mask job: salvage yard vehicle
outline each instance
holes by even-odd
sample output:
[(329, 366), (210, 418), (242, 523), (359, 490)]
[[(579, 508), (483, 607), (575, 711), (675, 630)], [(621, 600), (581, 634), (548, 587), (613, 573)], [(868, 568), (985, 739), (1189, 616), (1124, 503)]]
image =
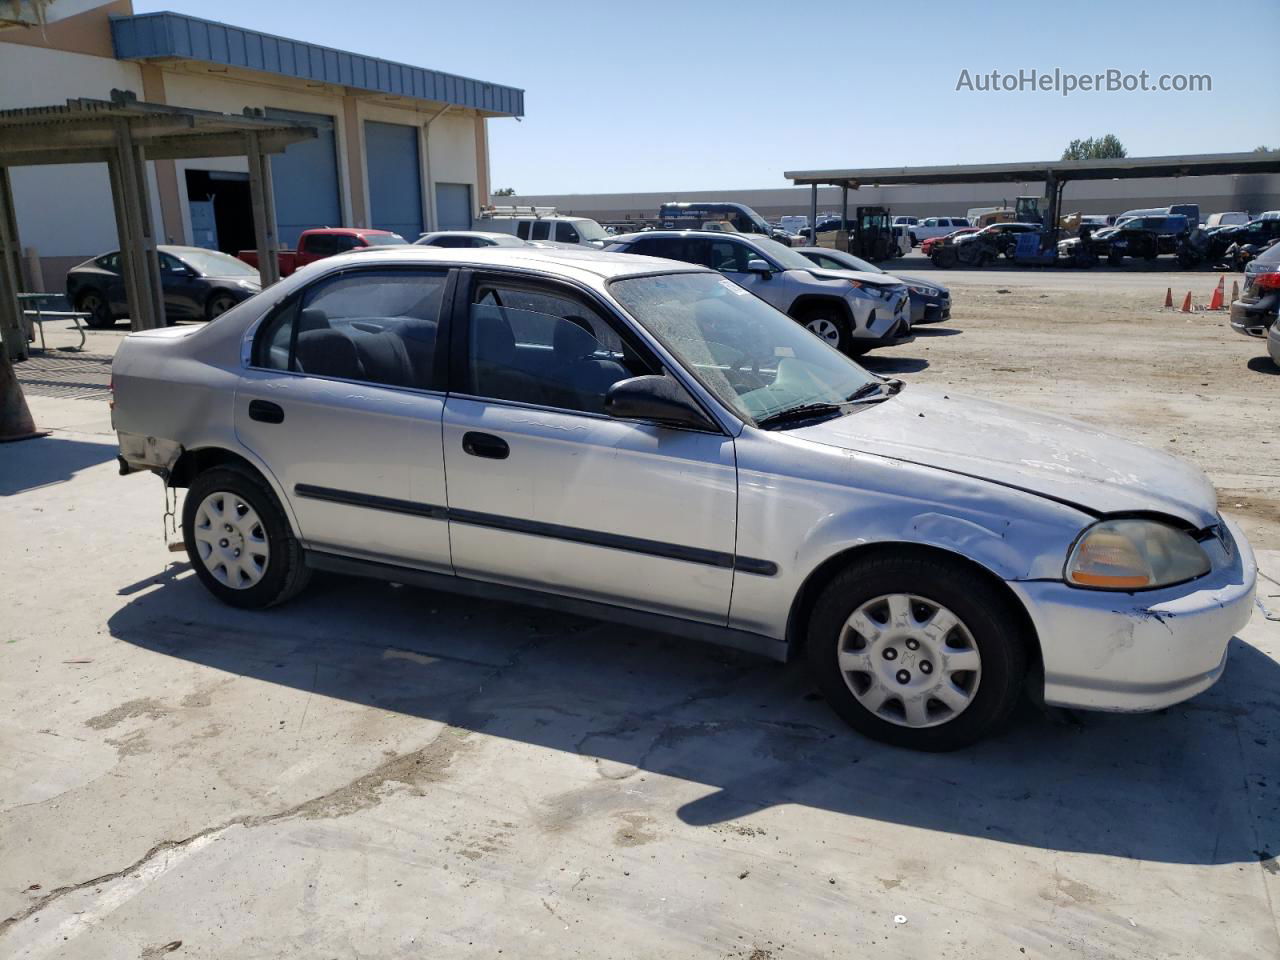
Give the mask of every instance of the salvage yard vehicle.
[[(384, 246), (406, 245), (407, 241), (400, 235), (389, 231), (359, 228), (334, 228), (326, 227), (305, 230), (300, 234), (296, 250), (281, 250), (277, 252), (280, 277), (289, 276), (301, 267), (336, 254)], [(253, 267), (258, 268), (258, 252), (254, 250), (242, 250), (236, 256)]]
[(1190, 234), (1190, 227), (1186, 216), (1179, 214), (1161, 214), (1136, 217), (1119, 224), (1103, 238), (1095, 237), (1095, 243), (1105, 243), (1105, 252), (1096, 248), (1099, 256), (1105, 255), (1109, 263), (1117, 266), (1127, 257), (1144, 260), (1150, 263), (1162, 255), (1177, 254)]
[(1017, 235), (1021, 233), (1039, 232), (1042, 228), (1037, 224), (1010, 222), (998, 222), (971, 233), (960, 232), (931, 249), (930, 256), (935, 266), (946, 269), (959, 265), (983, 267), (992, 263), (1001, 256), (1012, 258)]
[[(951, 298), (949, 288), (928, 279), (909, 276), (896, 272), (891, 276), (907, 285), (911, 304), (911, 325), (941, 322), (950, 318)], [(820, 247), (801, 247), (796, 250), (822, 268), (837, 270), (849, 270), (889, 276), (882, 268), (847, 253)]]
[[(261, 279), (257, 269), (227, 254), (198, 247), (159, 245), (157, 249), (166, 320), (170, 323), (180, 320), (211, 320), (261, 290)], [(86, 322), (91, 328), (102, 329), (129, 315), (126, 289), (121, 269), (119, 251), (113, 251), (78, 264), (66, 273), (66, 298), (75, 309), (88, 315)]]
[(733, 232), (762, 235), (789, 246), (792, 236), (784, 226), (773, 227), (751, 207), (741, 203), (730, 201), (713, 201), (679, 202), (672, 201), (662, 204), (658, 212), (658, 227), (669, 230), (705, 229), (704, 224), (711, 221), (721, 221), (730, 224)]
[(709, 267), (779, 309), (837, 349), (851, 356), (861, 355), (874, 348), (910, 343), (910, 302), (906, 284), (887, 274), (856, 272), (842, 268), (824, 270), (794, 250), (757, 235), (703, 233), (696, 231), (655, 231), (617, 237), (608, 251), (666, 258)]
[(971, 226), (958, 229), (942, 237), (936, 237), (925, 240), (921, 244), (921, 252), (926, 256), (931, 257), (934, 250), (948, 240), (953, 240), (961, 236), (977, 232), (982, 228)]
[(490, 206), (481, 209), (476, 225), (486, 232), (504, 232), (522, 240), (545, 241), (601, 248), (611, 237), (598, 222), (590, 218), (557, 214), (554, 207), (536, 207)]
[(947, 236), (961, 229), (967, 228), (971, 225), (966, 218), (956, 217), (930, 217), (922, 220), (912, 228), (911, 233), (914, 240), (921, 242), (934, 238)]
[(414, 241), (415, 245), (455, 248), (467, 248), (497, 246), (525, 246), (527, 242), (507, 233), (475, 231), (445, 230), (425, 233)]
[(1247, 265), (1244, 272), (1245, 282), (1239, 298), (1230, 305), (1230, 325), (1236, 332), (1246, 336), (1268, 339), (1268, 348), (1273, 361), (1280, 365), (1280, 333), (1276, 329), (1278, 312), (1280, 308), (1280, 243), (1276, 243)]
[(217, 598), (238, 608), (265, 609), (297, 595), (317, 568), (544, 606), (747, 649), (780, 660), (803, 655), (829, 704), (859, 731), (892, 744), (933, 751), (962, 747), (998, 730), (1027, 688), (1050, 705), (1124, 711), (1159, 709), (1198, 694), (1223, 675), (1230, 638), (1251, 616), (1257, 568), (1247, 541), (1217, 510), (1214, 488), (1195, 467), (1076, 422), (876, 377), (716, 271), (649, 257), (517, 248), (450, 250), (411, 246), (327, 259), (204, 325), (138, 332), (125, 338), (113, 362), (113, 415), (123, 471), (151, 470), (185, 492), (182, 538), (199, 581)]

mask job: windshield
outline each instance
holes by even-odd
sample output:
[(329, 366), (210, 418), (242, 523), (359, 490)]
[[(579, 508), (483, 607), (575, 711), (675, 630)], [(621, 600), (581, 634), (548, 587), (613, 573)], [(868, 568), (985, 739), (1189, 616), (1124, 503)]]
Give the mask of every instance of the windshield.
[(576, 229), (583, 240), (589, 241), (606, 240), (610, 239), (609, 235), (595, 220), (584, 220), (580, 221), (573, 221), (573, 225)]
[(210, 250), (184, 251), (178, 257), (203, 276), (228, 277), (244, 277), (259, 280), (258, 269), (228, 254)]
[(811, 270), (815, 265), (812, 261), (792, 248), (769, 238), (752, 236), (751, 243), (784, 269), (790, 269)]
[(861, 387), (882, 382), (791, 319), (733, 282), (714, 273), (698, 272), (618, 279), (610, 285), (611, 292), (635, 319), (655, 335), (721, 402), (749, 421), (758, 421), (783, 411), (813, 404), (841, 404)]
[(367, 245), (371, 246), (392, 245), (406, 245), (407, 241), (400, 234), (390, 233), (388, 234), (364, 234), (363, 238)]

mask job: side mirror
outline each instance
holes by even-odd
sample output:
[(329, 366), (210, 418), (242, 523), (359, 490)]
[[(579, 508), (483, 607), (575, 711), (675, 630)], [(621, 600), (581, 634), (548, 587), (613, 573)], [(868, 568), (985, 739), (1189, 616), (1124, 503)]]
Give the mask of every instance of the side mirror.
[(772, 274), (772, 270), (768, 262), (762, 259), (757, 258), (753, 258), (747, 261), (747, 271), (751, 273), (759, 273), (767, 276)]
[(664, 424), (705, 429), (710, 426), (704, 414), (696, 407), (680, 385), (666, 376), (647, 375), (617, 381), (607, 391), (604, 404), (606, 414), (618, 419), (636, 419), (657, 421)]

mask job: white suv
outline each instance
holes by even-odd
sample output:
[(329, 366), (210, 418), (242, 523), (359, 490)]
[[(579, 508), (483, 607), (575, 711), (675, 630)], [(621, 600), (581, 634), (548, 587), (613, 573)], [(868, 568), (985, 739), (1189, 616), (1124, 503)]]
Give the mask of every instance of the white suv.
[(921, 220), (911, 228), (911, 235), (914, 243), (921, 243), (927, 239), (935, 237), (947, 236), (959, 229), (966, 228), (971, 225), (968, 219), (961, 217), (930, 217)]
[(851, 356), (861, 355), (874, 348), (911, 342), (909, 293), (905, 284), (889, 275), (820, 268), (806, 257), (770, 239), (753, 235), (687, 231), (653, 231), (617, 237), (605, 250), (666, 258), (711, 267), (793, 318), (833, 346)]
[(598, 222), (590, 218), (555, 215), (518, 214), (504, 215), (484, 216), (476, 221), (476, 228), (484, 231), (507, 233), (527, 241), (545, 241), (601, 247), (612, 238)]

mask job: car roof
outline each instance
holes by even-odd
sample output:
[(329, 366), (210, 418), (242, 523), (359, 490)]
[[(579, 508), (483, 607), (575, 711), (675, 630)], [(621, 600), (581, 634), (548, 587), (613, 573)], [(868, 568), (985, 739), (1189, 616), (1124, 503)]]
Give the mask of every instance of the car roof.
[(707, 268), (665, 259), (601, 251), (597, 249), (568, 249), (527, 246), (516, 247), (442, 248), (410, 244), (375, 249), (326, 258), (322, 263), (334, 267), (375, 263), (444, 263), (463, 266), (490, 267), (515, 267), (581, 278), (590, 277), (609, 280), (621, 277), (666, 272), (706, 272)]
[(610, 238), (610, 242), (618, 242), (627, 241), (638, 238), (669, 237), (704, 237), (716, 239), (731, 237), (751, 242), (762, 239), (770, 239), (760, 234), (754, 234), (732, 231), (694, 230), (671, 230), (657, 230), (641, 231), (625, 234), (616, 235)]
[(469, 230), (438, 230), (424, 233), (419, 236), (418, 240), (443, 236), (472, 237), (491, 239), (510, 240), (513, 235), (508, 233), (500, 232), (492, 232)]

